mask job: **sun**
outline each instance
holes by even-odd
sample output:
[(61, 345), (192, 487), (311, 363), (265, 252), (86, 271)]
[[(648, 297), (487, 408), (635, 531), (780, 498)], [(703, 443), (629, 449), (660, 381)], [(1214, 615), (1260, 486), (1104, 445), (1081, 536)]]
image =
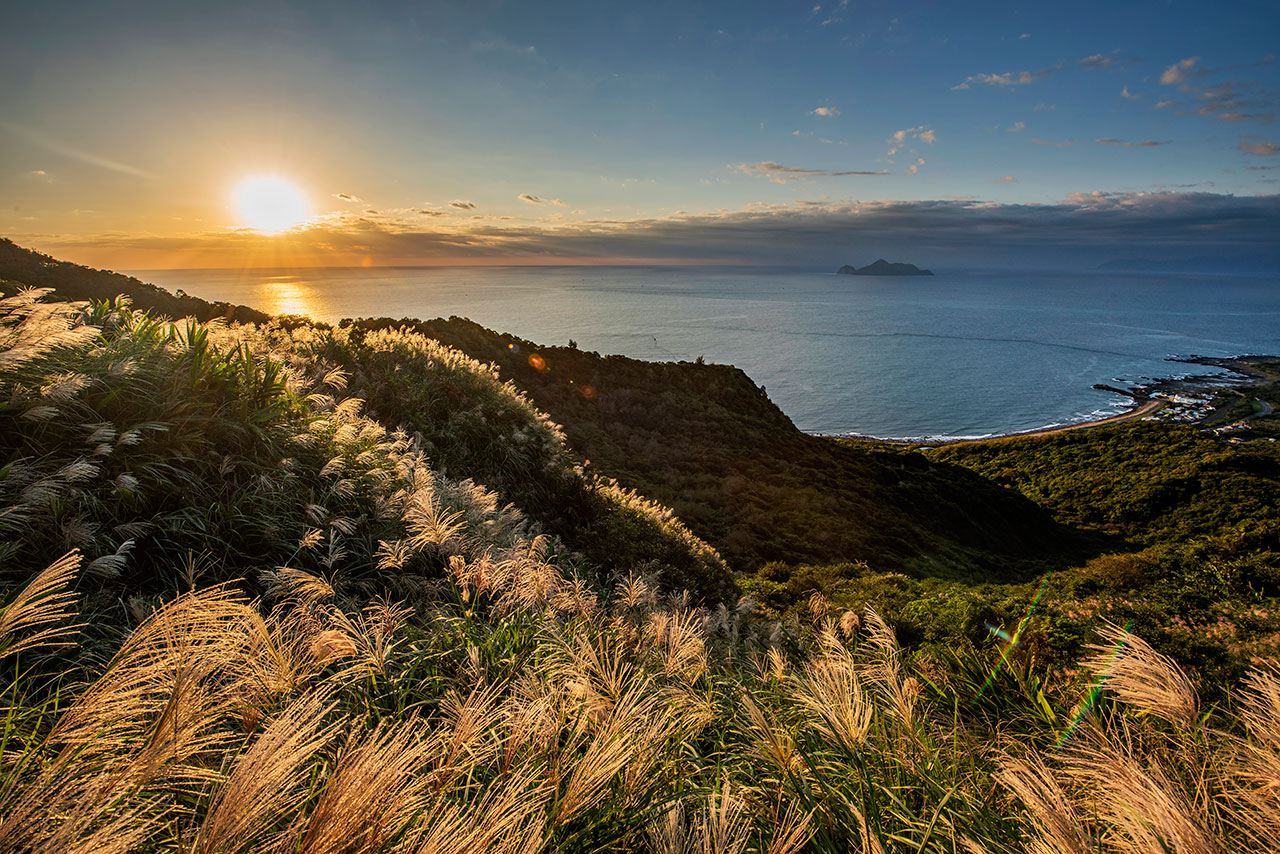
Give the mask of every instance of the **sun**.
[(304, 222), (310, 215), (309, 203), (305, 195), (296, 185), (285, 179), (274, 175), (260, 175), (245, 179), (236, 186), (232, 196), (235, 213), (243, 225), (262, 233), (273, 234), (285, 231)]

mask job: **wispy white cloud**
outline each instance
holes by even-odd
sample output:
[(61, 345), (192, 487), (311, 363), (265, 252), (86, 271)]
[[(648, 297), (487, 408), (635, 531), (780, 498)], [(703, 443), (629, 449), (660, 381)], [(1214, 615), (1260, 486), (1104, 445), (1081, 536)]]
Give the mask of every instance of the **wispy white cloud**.
[(1007, 175), (1002, 177), (993, 179), (987, 179), (987, 183), (1016, 183), (1017, 179), (1011, 175)]
[(833, 106), (820, 106), (809, 112), (812, 115), (823, 117), (832, 117), (840, 115), (840, 110)]
[(976, 83), (992, 86), (998, 86), (1009, 87), (1029, 84), (1039, 78), (1062, 70), (1063, 66), (1059, 65), (1035, 71), (1013, 71), (995, 74), (991, 73), (982, 73), (971, 75), (962, 82), (952, 87), (953, 90), (964, 90), (969, 89)]
[(1185, 81), (1191, 74), (1194, 67), (1200, 60), (1200, 56), (1194, 56), (1179, 61), (1165, 69), (1160, 78), (1161, 84), (1172, 85)]
[(354, 195), (346, 193), (334, 193), (333, 197), (345, 202), (362, 204), (363, 200)]
[(894, 144), (900, 145), (910, 139), (915, 138), (930, 144), (936, 141), (936, 134), (934, 130), (930, 129), (924, 125), (916, 127), (898, 130), (893, 133), (888, 141)]
[(1025, 122), (1018, 121), (1005, 129), (1008, 132), (1021, 132), (1025, 130), (1026, 126)]
[(449, 202), (449, 206), (461, 210), (471, 210), (476, 209), (478, 205), (470, 201), (462, 200), (454, 200)]
[(1273, 156), (1280, 152), (1280, 145), (1274, 142), (1262, 140), (1252, 141), (1242, 138), (1236, 148), (1243, 153), (1260, 156)]
[(0, 127), (40, 148), (78, 162), (138, 178), (153, 178), (153, 174), (146, 170), (101, 156), (92, 152), (68, 145), (25, 127), (7, 122), (0, 121)]
[(887, 171), (813, 169), (788, 166), (775, 162), (750, 163), (731, 164), (729, 168), (749, 174), (761, 174), (766, 176), (772, 181), (780, 183), (817, 177), (881, 176), (889, 173)]
[(1122, 88), (1121, 97), (1126, 99), (1133, 100), (1137, 100), (1141, 98), (1141, 95), (1131, 93), (1126, 85)]
[(1099, 138), (1094, 140), (1094, 144), (1106, 144), (1117, 145), (1125, 147), (1155, 147), (1170, 144), (1169, 141), (1146, 140), (1142, 141), (1127, 141), (1115, 138)]
[(560, 206), (566, 205), (561, 199), (546, 199), (525, 193), (520, 193), (517, 198), (527, 203), (534, 204), (550, 204)]

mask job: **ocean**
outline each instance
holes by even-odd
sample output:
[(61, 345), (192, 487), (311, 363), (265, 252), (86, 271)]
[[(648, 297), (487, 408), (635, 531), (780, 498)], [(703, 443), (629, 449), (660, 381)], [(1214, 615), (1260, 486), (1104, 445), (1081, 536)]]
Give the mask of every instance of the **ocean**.
[(978, 437), (1075, 422), (1123, 411), (1129, 399), (1091, 387), (1212, 370), (1166, 361), (1168, 356), (1280, 353), (1280, 277), (989, 271), (940, 272), (934, 277), (872, 278), (780, 269), (683, 267), (447, 267), (443, 268), (302, 269), (293, 271), (151, 270), (130, 273), (171, 290), (334, 323), (345, 317), (431, 318), (457, 316), (546, 345), (576, 343), (582, 349), (649, 360), (705, 360), (736, 365), (752, 377), (803, 431), (885, 438)]

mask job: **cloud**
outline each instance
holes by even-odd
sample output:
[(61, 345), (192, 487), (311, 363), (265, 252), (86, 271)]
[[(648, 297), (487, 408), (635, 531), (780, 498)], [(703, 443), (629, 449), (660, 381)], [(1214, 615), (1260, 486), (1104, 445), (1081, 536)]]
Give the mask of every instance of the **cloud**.
[(1027, 39), (1031, 37), (1029, 33), (1023, 33), (1019, 36), (1019, 40), (1023, 40)]
[(1248, 142), (1242, 139), (1237, 146), (1237, 149), (1243, 153), (1260, 156), (1273, 156), (1280, 152), (1280, 146), (1273, 142), (1265, 141)]
[(449, 206), (462, 210), (472, 210), (478, 207), (475, 203), (469, 201), (459, 200), (454, 200), (449, 202)]
[(35, 170), (31, 170), (29, 174), (40, 177), (46, 177), (48, 173), (42, 169), (37, 169)]
[(1113, 55), (1095, 54), (1079, 60), (1079, 64), (1086, 68), (1105, 68), (1111, 66), (1114, 62)]
[(333, 197), (342, 201), (352, 203), (363, 203), (363, 200), (356, 196), (346, 193), (337, 193), (332, 195)]
[[(1274, 118), (1275, 97), (1257, 83), (1228, 81), (1199, 86), (1184, 82), (1178, 85), (1178, 90), (1191, 98), (1181, 102), (1170, 99), (1156, 103), (1156, 108), (1177, 107), (1180, 115), (1205, 115), (1229, 122), (1256, 120), (1266, 122)], [(1194, 76), (1201, 77), (1219, 72), (1227, 69), (1198, 69)]]
[(1126, 85), (1122, 88), (1121, 97), (1126, 99), (1133, 100), (1138, 100), (1143, 96), (1131, 93), (1130, 93)]
[(1020, 132), (1025, 130), (1026, 126), (1025, 122), (1018, 121), (1005, 129), (1008, 132)]
[(546, 199), (528, 194), (522, 192), (517, 198), (525, 202), (532, 204), (550, 204), (560, 206), (565, 206), (565, 202), (559, 199)]
[(764, 174), (772, 181), (781, 183), (815, 177), (879, 176), (889, 174), (885, 171), (809, 169), (789, 166), (774, 162), (749, 163), (731, 164), (729, 168), (749, 174)]
[(1173, 85), (1183, 82), (1191, 75), (1193, 67), (1199, 62), (1200, 57), (1196, 56), (1181, 60), (1168, 67), (1161, 75), (1160, 82), (1166, 85)]
[(515, 54), (536, 54), (536, 48), (532, 45), (518, 45), (501, 38), (472, 42), (471, 47), (473, 51), (491, 51)]
[(993, 86), (1000, 86), (1009, 87), (1028, 84), (1041, 77), (1061, 70), (1063, 66), (1059, 65), (1035, 71), (1006, 72), (999, 74), (982, 73), (969, 76), (961, 83), (950, 88), (954, 90), (965, 90), (971, 88), (972, 84), (977, 83)]
[(93, 166), (133, 177), (147, 179), (155, 176), (148, 171), (101, 156), (63, 143), (25, 127), (0, 120), (0, 127), (24, 139), (30, 144), (70, 159)]
[(1011, 175), (1007, 175), (1000, 178), (992, 179), (987, 179), (987, 183), (1016, 183), (1017, 179)]
[(438, 210), (421, 208), (414, 208), (411, 212), (422, 216), (435, 217), (446, 216), (447, 212)]
[[(901, 145), (909, 139), (914, 138), (919, 139), (927, 143), (931, 144), (936, 141), (936, 135), (935, 131), (931, 129), (927, 129), (927, 126), (922, 125), (916, 127), (899, 130), (894, 132), (888, 141), (897, 145)], [(890, 152), (891, 155), (896, 152)]]
[(768, 204), (732, 211), (632, 220), (582, 220), (529, 223), (481, 220), (431, 220), (429, 229), (421, 218), (376, 221), (351, 215), (325, 220), (314, 227), (270, 238), (245, 232), (211, 232), (205, 235), (166, 238), (112, 234), (61, 241), (42, 238), (41, 249), (74, 250), (89, 263), (111, 265), (111, 257), (131, 257), (133, 267), (170, 266), (180, 257), (187, 265), (254, 257), (269, 251), (299, 263), (350, 264), (371, 256), (380, 264), (451, 263), (612, 263), (624, 258), (649, 263), (682, 262), (831, 265), (861, 254), (937, 259), (930, 266), (982, 264), (999, 257), (1003, 263), (1087, 269), (1111, 258), (1157, 253), (1186, 257), (1236, 254), (1280, 261), (1273, 234), (1280, 217), (1280, 195), (1236, 196), (1199, 192), (1076, 193), (1054, 204), (1006, 204), (977, 199), (900, 201), (835, 201), (812, 205)]
[(840, 115), (840, 111), (838, 108), (831, 106), (820, 106), (811, 111), (810, 114), (822, 117), (832, 117)]
[(1097, 144), (1109, 144), (1118, 145), (1126, 147), (1155, 147), (1169, 144), (1169, 141), (1163, 141), (1147, 140), (1134, 142), (1113, 138), (1098, 138), (1093, 141)]

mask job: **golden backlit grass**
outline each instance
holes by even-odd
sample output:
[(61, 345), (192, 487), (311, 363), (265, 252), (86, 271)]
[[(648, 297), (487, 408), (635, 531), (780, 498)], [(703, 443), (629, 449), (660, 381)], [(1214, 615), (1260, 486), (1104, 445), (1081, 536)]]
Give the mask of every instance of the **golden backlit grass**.
[[(461, 471), (441, 472), (415, 437), (374, 423), (344, 391), (349, 378), (303, 340), (320, 332), (167, 325), (114, 306), (44, 308), (28, 294), (3, 303), (0, 381), (15, 454), (0, 478), (0, 568), (23, 578), (0, 613), (0, 850), (19, 852), (597, 852), (1216, 852), (1280, 850), (1280, 668), (1261, 662), (1223, 705), (1205, 707), (1180, 667), (1122, 627), (1105, 628), (1077, 676), (1054, 687), (1008, 677), (1022, 650), (958, 649), (951, 664), (906, 651), (878, 612), (838, 613), (815, 597), (810, 624), (767, 622), (748, 599), (707, 609), (633, 566), (604, 585), (558, 540)], [(710, 564), (714, 556), (661, 508), (624, 493), (614, 498)], [(177, 545), (243, 535), (249, 544), (182, 557)], [(520, 402), (490, 374), (472, 380), (505, 406)], [(555, 429), (532, 416), (525, 426), (554, 445)], [(401, 357), (436, 353), (418, 341), (400, 341)], [(102, 590), (128, 600), (105, 606)]]

